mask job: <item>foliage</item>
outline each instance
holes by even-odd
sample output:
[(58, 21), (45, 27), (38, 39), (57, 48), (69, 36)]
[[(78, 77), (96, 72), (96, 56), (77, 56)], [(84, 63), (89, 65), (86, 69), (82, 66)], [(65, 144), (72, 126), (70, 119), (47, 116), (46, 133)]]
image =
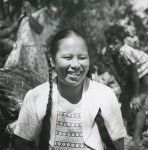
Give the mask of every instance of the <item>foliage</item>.
[(0, 71), (0, 109), (1, 111), (4, 115), (6, 119), (6, 120), (10, 122), (12, 119), (12, 121), (16, 119), (24, 97), (27, 91), (35, 87), (40, 84), (45, 82), (44, 78), (42, 77), (36, 72), (29, 70), (25, 70), (21, 68), (13, 68), (8, 70), (2, 71)]
[[(143, 46), (147, 43), (146, 40), (147, 40), (146, 31), (147, 29), (143, 23), (143, 21), (132, 9), (132, 7), (128, 0), (125, 1), (121, 0), (80, 0), (82, 1), (76, 0), (63, 0), (56, 2), (58, 1), (50, 0), (38, 0), (38, 1), (37, 5), (38, 9), (43, 6), (49, 4), (52, 8), (56, 8), (58, 13), (58, 17), (60, 18), (60, 24), (59, 28), (67, 27), (72, 26), (76, 28), (78, 28), (82, 30), (87, 34), (89, 39), (94, 42), (94, 47), (91, 49), (95, 49), (95, 51), (100, 52), (103, 47), (104, 47), (106, 43), (105, 44), (104, 30), (109, 26), (107, 25), (118, 23), (128, 17), (128, 24), (132, 24), (136, 30), (136, 33), (139, 38), (141, 43), (139, 43)], [(15, 20), (20, 14), (20, 7), (21, 9), (22, 2), (18, 0), (14, 0), (12, 1), (8, 0), (7, 6), (5, 3), (1, 6), (2, 17), (3, 19), (7, 14), (9, 15), (5, 18), (8, 18), (15, 21)], [(4, 10), (4, 6), (9, 9), (9, 12), (6, 8), (7, 11), (3, 11), (2, 10)]]

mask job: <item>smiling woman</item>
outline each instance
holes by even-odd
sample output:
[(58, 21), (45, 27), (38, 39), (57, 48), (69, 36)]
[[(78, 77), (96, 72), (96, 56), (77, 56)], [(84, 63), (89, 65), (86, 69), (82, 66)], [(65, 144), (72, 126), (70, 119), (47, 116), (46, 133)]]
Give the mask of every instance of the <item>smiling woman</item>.
[[(110, 88), (89, 79), (87, 76), (89, 69), (90, 61), (89, 52), (85, 38), (80, 32), (72, 29), (66, 29), (59, 32), (54, 36), (50, 46), (49, 77), (49, 81), (28, 92), (25, 97), (19, 116), (14, 133), (15, 135), (15, 146), (16, 150), (31, 150), (33, 145), (32, 143), (37, 146), (38, 150), (47, 150), (51, 149), (58, 150), (69, 150), (67, 149), (75, 150), (79, 149), (88, 150), (103, 150), (104, 146), (103, 141), (111, 150), (124, 149), (124, 137), (126, 134), (121, 115), (120, 108), (114, 93)], [(57, 75), (53, 80), (52, 76), (53, 68)]]
[(59, 84), (61, 84), (61, 82), (67, 85), (68, 86), (78, 86), (78, 85), (82, 87), (83, 81), (89, 69), (89, 57), (88, 52), (84, 39), (75, 35), (76, 34), (70, 33), (72, 34), (68, 37), (62, 40), (61, 41), (59, 45), (59, 49), (57, 53), (54, 61), (53, 61), (55, 66), (55, 70), (58, 76), (59, 80)]

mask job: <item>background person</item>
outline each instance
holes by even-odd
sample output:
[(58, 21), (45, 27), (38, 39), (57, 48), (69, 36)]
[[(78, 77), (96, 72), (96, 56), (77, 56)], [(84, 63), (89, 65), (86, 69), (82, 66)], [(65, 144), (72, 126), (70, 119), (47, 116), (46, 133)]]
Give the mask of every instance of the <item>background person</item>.
[(24, 12), (27, 16), (23, 19), (20, 25), (18, 32), (17, 40), (14, 46), (13, 50), (10, 54), (3, 68), (3, 69), (7, 69), (15, 67), (21, 67), (25, 69), (29, 69), (33, 70), (37, 72), (43, 77), (47, 80), (48, 78), (48, 65), (46, 55), (47, 49), (46, 40), (54, 33), (52, 32), (56, 29), (52, 26), (52, 23), (48, 15), (48, 9), (49, 8), (45, 7), (37, 11), (36, 10), (34, 6), (36, 6), (37, 1), (25, 0), (23, 4), (23, 5), (25, 12)]
[[(130, 98), (128, 102), (123, 101), (122, 104), (123, 116), (128, 115), (126, 116), (136, 115), (135, 119), (134, 128), (133, 139), (129, 145), (129, 149), (140, 149), (142, 143), (141, 142), (141, 136), (143, 129), (145, 123), (147, 106), (148, 102), (147, 97), (148, 77), (148, 55), (144, 52), (140, 50), (132, 48), (132, 47), (124, 43), (124, 39), (127, 37), (126, 32), (125, 32), (123, 27), (116, 25), (112, 25), (114, 26), (110, 26), (106, 32), (105, 32), (108, 45), (110, 46), (108, 50), (114, 60), (114, 64), (116, 65), (120, 73), (123, 77), (125, 71), (129, 72), (127, 74), (127, 82), (126, 82), (128, 87)], [(128, 125), (131, 126), (131, 122), (130, 122), (128, 117), (127, 116), (128, 123), (129, 121)], [(127, 66), (127, 70), (124, 69), (126, 68), (121, 68), (125, 65)], [(126, 110), (130, 106), (131, 110)], [(126, 108), (127, 104), (130, 105)]]

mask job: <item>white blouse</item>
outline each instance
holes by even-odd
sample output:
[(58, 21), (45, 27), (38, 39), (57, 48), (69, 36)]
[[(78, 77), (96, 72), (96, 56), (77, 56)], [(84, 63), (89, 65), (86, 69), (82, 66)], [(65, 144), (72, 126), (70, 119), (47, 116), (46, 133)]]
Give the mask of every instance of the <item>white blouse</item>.
[[(95, 150), (103, 150), (104, 145), (102, 142), (95, 119), (97, 113), (99, 109), (101, 109), (103, 118), (104, 118), (106, 126), (111, 137), (113, 141), (117, 140), (126, 136), (126, 132), (121, 115), (120, 107), (118, 103), (117, 99), (114, 93), (110, 88), (106, 86), (90, 80), (86, 77), (83, 88), (83, 92), (81, 102), (82, 102), (81, 113), (82, 132), (83, 136), (84, 143), (89, 147)], [(49, 87), (49, 83), (47, 82), (29, 91), (25, 97), (19, 116), (14, 133), (15, 134), (29, 141), (37, 140), (40, 131), (42, 120), (46, 112), (46, 108), (48, 99)], [(55, 140), (56, 125), (58, 114), (58, 94), (57, 85), (55, 79), (53, 86), (52, 106), (51, 125), (51, 132), (50, 130), (51, 138), (49, 143), (53, 148)]]

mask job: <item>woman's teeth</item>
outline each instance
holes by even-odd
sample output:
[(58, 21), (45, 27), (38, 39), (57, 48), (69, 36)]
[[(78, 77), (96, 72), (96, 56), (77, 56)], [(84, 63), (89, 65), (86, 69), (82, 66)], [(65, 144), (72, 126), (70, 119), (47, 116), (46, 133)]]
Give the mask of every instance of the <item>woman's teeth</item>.
[(71, 73), (68, 74), (75, 76), (81, 75), (80, 74), (80, 72), (75, 72)]

